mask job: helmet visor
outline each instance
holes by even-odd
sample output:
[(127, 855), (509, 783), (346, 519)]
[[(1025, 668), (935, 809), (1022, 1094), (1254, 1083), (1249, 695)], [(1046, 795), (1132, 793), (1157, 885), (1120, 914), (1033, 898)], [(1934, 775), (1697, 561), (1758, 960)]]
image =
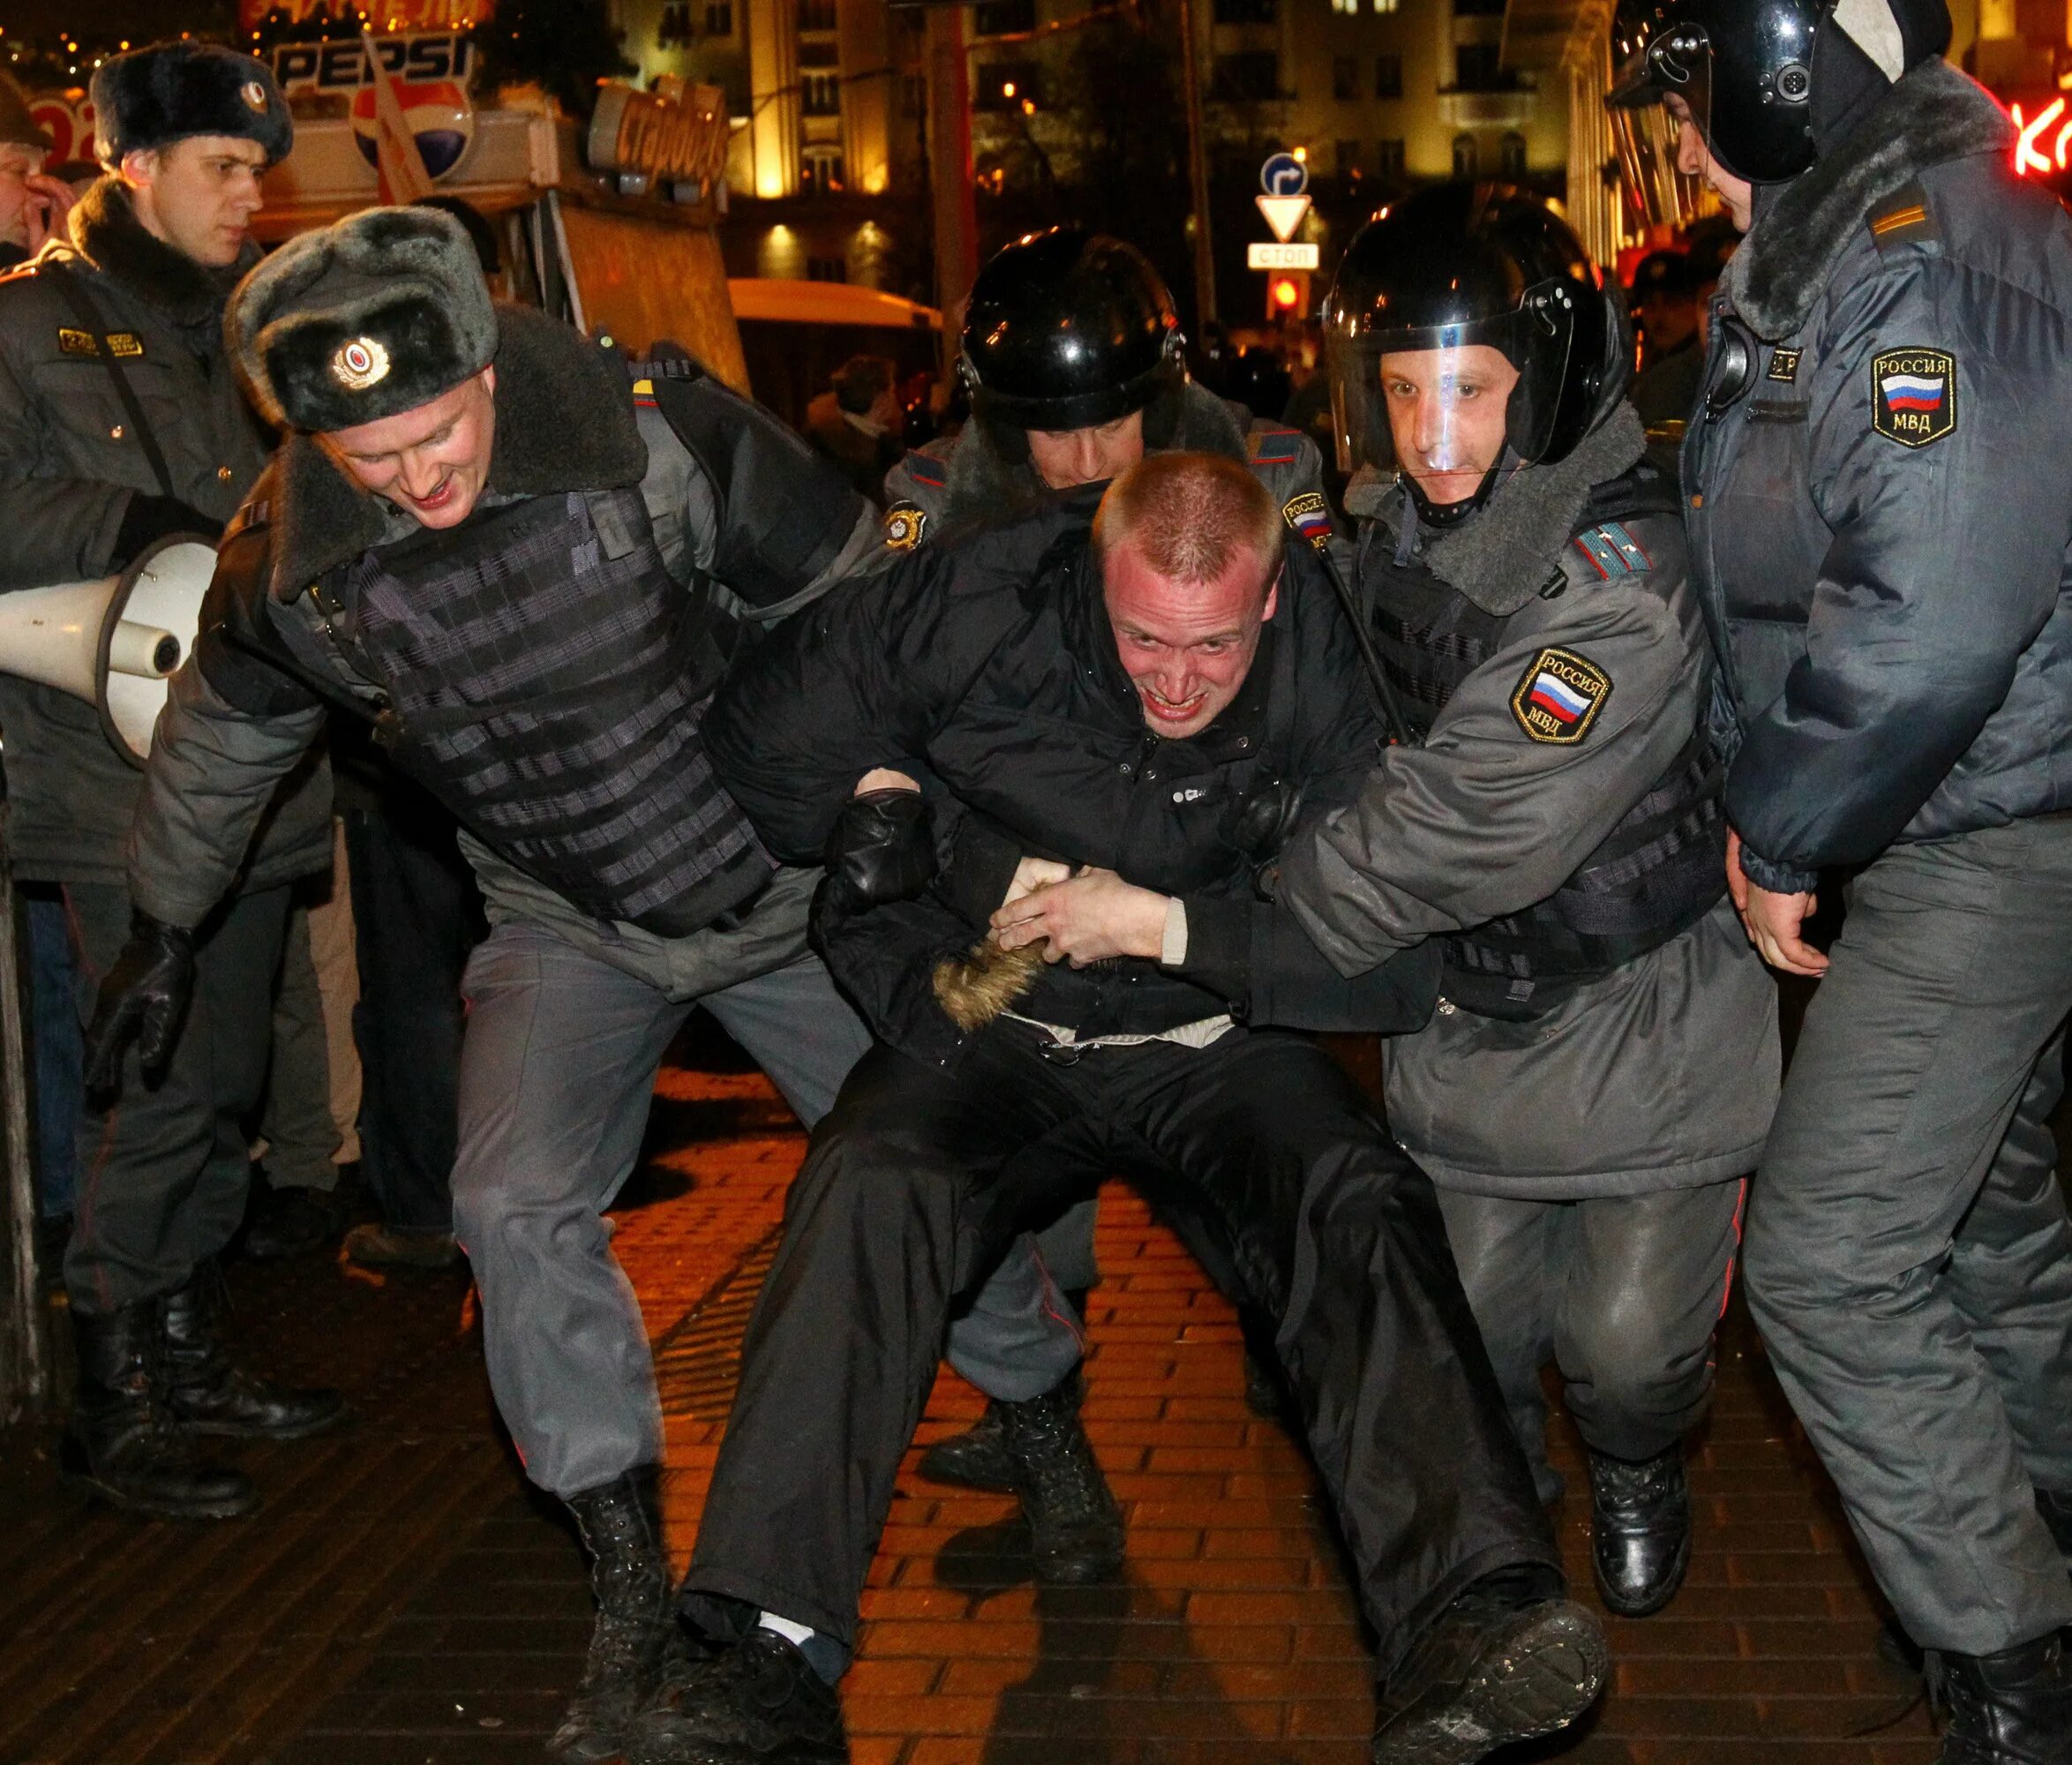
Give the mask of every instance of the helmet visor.
[(1404, 330), (1358, 331), (1334, 326), (1327, 334), (1326, 345), (1340, 466), (1348, 474), (1363, 466), (1404, 474), (1435, 507), (1475, 499), (1508, 445), (1521, 460), (1533, 461), (1544, 450), (1573, 336), (1573, 305), (1529, 296), (1519, 311), (1474, 322)]
[(1662, 102), (1643, 101), (1611, 108), (1610, 117), (1621, 176), (1621, 189), (1636, 229), (1660, 227), (1685, 228), (1717, 207), (1701, 178), (1684, 172), (1678, 167), (1680, 123)]

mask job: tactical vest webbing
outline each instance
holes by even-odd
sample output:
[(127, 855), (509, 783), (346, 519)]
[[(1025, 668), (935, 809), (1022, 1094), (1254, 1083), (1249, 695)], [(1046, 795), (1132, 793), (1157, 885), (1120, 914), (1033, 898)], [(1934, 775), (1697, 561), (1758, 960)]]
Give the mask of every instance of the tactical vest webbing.
[[(1525, 1019), (1550, 1008), (1553, 995), (1603, 975), (1679, 935), (1708, 913), (1724, 891), (1724, 820), (1719, 800), (1724, 774), (1708, 737), (1702, 710), (1685, 747), (1653, 786), (1553, 894), (1521, 912), (1490, 921), (1444, 940), (1445, 996), (1484, 1017)], [(1367, 547), (1363, 585), (1371, 590), (1376, 648), (1415, 735), (1422, 740), (1460, 684), (1503, 646), (1508, 619), (1486, 612), (1416, 563), (1397, 567), (1387, 545)]]
[(772, 865), (743, 815), (714, 777), (699, 727), (723, 668), (704, 620), (710, 597), (679, 586), (667, 571), (638, 491), (557, 493), (512, 502), (450, 532), (428, 532), (368, 553), (347, 570), (344, 599), (357, 607), (359, 642), (391, 698), (376, 732), (400, 767), (426, 785), (492, 849), (589, 912), (665, 935), (686, 935), (748, 898), (771, 874)]

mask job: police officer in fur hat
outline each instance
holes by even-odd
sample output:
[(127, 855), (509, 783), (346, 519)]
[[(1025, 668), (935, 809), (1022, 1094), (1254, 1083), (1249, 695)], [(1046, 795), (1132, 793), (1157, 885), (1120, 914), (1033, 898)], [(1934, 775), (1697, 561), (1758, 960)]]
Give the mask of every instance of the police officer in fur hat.
[[(224, 302), (239, 273), (259, 257), (248, 224), (260, 206), (259, 174), (289, 150), (287, 102), (262, 64), (224, 49), (182, 41), (110, 58), (92, 81), (104, 174), (71, 211), (68, 229), (0, 285), (0, 591), (109, 575), (175, 533), (213, 539), (260, 472), (271, 441), (244, 402), (221, 341)], [(327, 1425), (343, 1412), (335, 1393), (282, 1392), (233, 1371), (215, 1341), (209, 1265), (240, 1223), (251, 1177), (243, 1122), (259, 1102), (268, 1063), (273, 994), (295, 881), (329, 867), (330, 779), (314, 762), (266, 793), (267, 827), (237, 882), (193, 938), (194, 983), (184, 1032), (163, 1041), (152, 1084), (125, 1072), (117, 1108), (93, 1098), (79, 1124), (82, 1185), (65, 1273), (80, 1371), (63, 1467), (107, 1499), (151, 1513), (223, 1516), (246, 1512), (258, 1498), (244, 1472), (196, 1461), (191, 1434), (292, 1437)], [(17, 875), (64, 886), (83, 977), (97, 976), (117, 959), (137, 904), (126, 885), (124, 848), (140, 776), (104, 733), (94, 707), (55, 689), (0, 676)]]
[[(1746, 234), (1715, 297), (1707, 372), (1682, 459), (1693, 556), (1722, 661), (1715, 722), (1728, 750), (1729, 881), (1752, 942), (1775, 967), (1819, 981), (1754, 1187), (1745, 1255), (1748, 1301), (1781, 1381), (1833, 1476), (1876, 1578), (1915, 1640), (1938, 1655), (1951, 1708), (1948, 1765), (2064, 1765), (2072, 1759), (2072, 1240), (2049, 1122), (2061, 1097), (2072, 970), (2072, 482), (2062, 469), (2072, 408), (2072, 224), (2050, 192), (2015, 175), (2013, 130), (1995, 101), (1942, 59), (1952, 26), (1941, 0), (1672, 0), (1626, 22), (1622, 100), (1665, 102), (1681, 126), (1682, 169), (1708, 180)], [(1825, 953), (1805, 935), (1816, 900), (1844, 884), (1847, 920)]]
[(807, 910), (819, 872), (776, 863), (707, 762), (701, 721), (739, 641), (886, 555), (873, 508), (783, 424), (683, 358), (638, 364), (531, 310), (493, 305), (466, 230), (439, 210), (374, 208), (286, 244), (240, 284), (225, 329), (252, 398), (288, 438), (229, 531), (196, 655), (174, 680), (131, 840), (137, 931), (103, 987), (88, 1054), (104, 1060), (132, 1033), (153, 1060), (191, 994), (194, 936), (233, 879), (270, 794), (333, 713), (364, 719), (394, 762), (454, 814), (493, 928), (469, 963), (454, 1223), (478, 1281), (492, 1387), (532, 1479), (570, 1506), (593, 1557), (599, 1615), (584, 1682), (553, 1743), (567, 1759), (604, 1758), (651, 1683), (671, 1630), (655, 1481), (662, 1424), (643, 1324), (600, 1214), (634, 1167), (659, 1059), (688, 1011), (702, 1004), (752, 1052), (806, 1123), (817, 1121), (869, 1038), (807, 947)]

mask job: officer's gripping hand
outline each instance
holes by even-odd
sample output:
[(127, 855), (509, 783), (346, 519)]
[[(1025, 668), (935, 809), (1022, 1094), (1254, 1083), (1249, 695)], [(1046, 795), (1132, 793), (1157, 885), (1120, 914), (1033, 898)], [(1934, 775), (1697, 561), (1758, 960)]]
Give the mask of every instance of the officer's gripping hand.
[(877, 779), (900, 776), (880, 771), (867, 776), (863, 787), (847, 802), (829, 839), (825, 857), (830, 888), (850, 913), (916, 897), (935, 875), (937, 866), (931, 814), (927, 800), (912, 783), (870, 788)]
[(103, 1094), (117, 1087), (124, 1048), (133, 1037), (138, 1042), (141, 1065), (148, 1079), (161, 1077), (191, 996), (195, 960), (193, 933), (134, 911), (131, 936), (99, 988), (95, 1012), (86, 1038), (86, 1078), (90, 1089)]

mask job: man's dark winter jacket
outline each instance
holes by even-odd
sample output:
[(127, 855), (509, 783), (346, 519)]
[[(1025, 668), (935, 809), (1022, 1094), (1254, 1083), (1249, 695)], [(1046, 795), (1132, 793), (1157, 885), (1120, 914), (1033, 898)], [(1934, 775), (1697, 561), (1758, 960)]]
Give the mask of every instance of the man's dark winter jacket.
[(863, 772), (895, 766), (928, 781), (947, 863), (931, 894), (858, 916), (829, 942), (829, 964), (882, 1038), (924, 1058), (950, 1059), (962, 1044), (928, 988), (935, 962), (972, 946), (1025, 854), (1115, 870), (1126, 881), (1184, 899), (1189, 928), (1187, 962), (1174, 971), (1141, 958), (1049, 968), (1017, 1011), (1080, 1034), (1153, 1033), (1225, 1013), (1272, 1023), (1298, 997), (1307, 1023), (1349, 1028), (1405, 1030), (1423, 1022), (1436, 995), (1436, 958), (1424, 951), (1348, 980), (1288, 920), (1255, 898), (1253, 874), (1280, 837), (1272, 813), (1263, 849), (1248, 849), (1236, 826), (1248, 804), (1289, 786), (1310, 809), (1348, 801), (1376, 757), (1378, 740), (1351, 630), (1309, 546), (1289, 543), (1278, 610), (1236, 700), (1199, 736), (1173, 741), (1151, 732), (1117, 653), (1088, 536), (1096, 491), (1057, 498), (1027, 516), (911, 554), (883, 578), (844, 586), (762, 645), (722, 690), (705, 728), (719, 774), (777, 855), (805, 861), (818, 854)]
[(2051, 194), (2013, 176), (2010, 127), (1991, 98), (1941, 61), (1928, 61), (1909, 72), (1813, 169), (1764, 201), (1721, 287), (1708, 368), (1708, 398), (1723, 405), (1738, 341), (1752, 356), (1745, 389), (1722, 414), (1693, 422), (1683, 456), (1692, 560), (1722, 657), (1720, 734), (1737, 751), (1725, 792), (1753, 880), (1780, 891), (1809, 889), (1821, 867), (1866, 863), (1895, 840), (1926, 841), (2072, 807), (2072, 224)]
[[(126, 188), (112, 176), (95, 184), (71, 213), (69, 242), (51, 241), (35, 260), (0, 281), (0, 591), (102, 577), (131, 561), (114, 552), (132, 497), (161, 491), (109, 372), (109, 339), (163, 453), (176, 497), (219, 523), (233, 513), (265, 466), (271, 440), (246, 405), (220, 342), (223, 302), (239, 271), (206, 270), (149, 234), (136, 218)], [(4, 724), (16, 873), (41, 880), (118, 884), (141, 774), (110, 745), (93, 705), (57, 690), (0, 675), (0, 724)], [(320, 871), (331, 861), (328, 768), (311, 762), (282, 792), (251, 858), (247, 882), (264, 887)], [(61, 264), (99, 314), (94, 327), (82, 326), (52, 271)]]

